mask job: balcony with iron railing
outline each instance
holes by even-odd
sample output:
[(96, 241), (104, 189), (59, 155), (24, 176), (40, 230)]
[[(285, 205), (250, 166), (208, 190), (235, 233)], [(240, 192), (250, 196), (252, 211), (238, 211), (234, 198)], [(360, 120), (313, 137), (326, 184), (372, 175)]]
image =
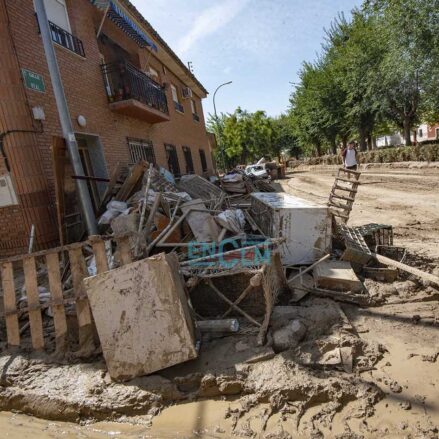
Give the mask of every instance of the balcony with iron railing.
[[(78, 38), (59, 26), (52, 22), (48, 20), (51, 37), (53, 42), (61, 46), (82, 57), (85, 57), (85, 53), (82, 41)], [(35, 17), (37, 24), (38, 29), (38, 33), (41, 33), (40, 27), (37, 14), (35, 12)]]
[(163, 87), (137, 68), (125, 60), (101, 65), (102, 72), (107, 95), (110, 107), (113, 111), (151, 123), (165, 122), (170, 120), (168, 109), (166, 94)]
[(67, 49), (85, 58), (85, 54), (82, 42), (79, 38), (76, 37), (57, 25), (49, 21), (49, 25), (52, 39), (54, 42)]

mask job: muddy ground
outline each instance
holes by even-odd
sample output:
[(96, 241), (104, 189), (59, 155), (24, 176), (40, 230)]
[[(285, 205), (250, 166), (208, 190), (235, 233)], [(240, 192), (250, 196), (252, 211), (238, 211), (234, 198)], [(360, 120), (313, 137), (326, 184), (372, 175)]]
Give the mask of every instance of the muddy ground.
[[(244, 323), (238, 336), (204, 337), (199, 358), (152, 376), (139, 378), (124, 384), (112, 383), (99, 354), (90, 363), (59, 361), (52, 357), (3, 352), (0, 358), (0, 409), (21, 412), (53, 420), (85, 423), (99, 421), (94, 427), (82, 426), (78, 437), (107, 437), (105, 432), (111, 430), (111, 437), (259, 437), (263, 438), (330, 437), (346, 438), (377, 437), (437, 438), (439, 422), (439, 359), (438, 330), (439, 306), (437, 289), (405, 273), (392, 285), (365, 279), (365, 284), (374, 300), (371, 307), (360, 306), (309, 295), (294, 305), (284, 300), (274, 313), (266, 347), (256, 347), (256, 331)], [(395, 245), (407, 246), (409, 263), (439, 274), (439, 174), (438, 170), (381, 170), (366, 170), (361, 177), (362, 182), (351, 218), (354, 225), (375, 222), (394, 225)], [(333, 170), (295, 173), (281, 183), (285, 191), (321, 203), (326, 202), (333, 179)], [(287, 349), (280, 352), (273, 338), (278, 330), (292, 322), (298, 328)], [(56, 437), (74, 427), (58, 423), (50, 424)], [(10, 418), (0, 418), (0, 427), (16, 425)], [(123, 427), (117, 428), (109, 420), (124, 421)], [(49, 429), (48, 424), (35, 423), (37, 429)], [(34, 431), (34, 437), (50, 437)]]

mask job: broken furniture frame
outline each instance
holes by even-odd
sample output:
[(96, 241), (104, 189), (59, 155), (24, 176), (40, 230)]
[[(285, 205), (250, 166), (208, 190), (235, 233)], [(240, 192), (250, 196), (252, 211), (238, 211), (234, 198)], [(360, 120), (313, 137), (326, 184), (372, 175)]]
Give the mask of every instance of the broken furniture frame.
[[(63, 352), (67, 351), (67, 322), (65, 304), (75, 304), (79, 330), (79, 351), (81, 356), (89, 356), (95, 349), (93, 338), (93, 321), (87, 297), (82, 280), (89, 276), (83, 251), (86, 246), (91, 246), (95, 258), (97, 274), (109, 270), (104, 238), (97, 236), (92, 236), (86, 241), (0, 260), (7, 342), (9, 347), (19, 347), (21, 343), (19, 323), (19, 314), (28, 314), (33, 350), (44, 350), (45, 346), (42, 319), (42, 309), (52, 307), (56, 339), (56, 352)], [(16, 286), (13, 263), (21, 263), (23, 268), (28, 307), (17, 309), (17, 301)], [(60, 272), (60, 257), (64, 253), (68, 254), (72, 279), (74, 297), (66, 299)], [(49, 302), (41, 304), (38, 289), (37, 260), (46, 266), (49, 284), (50, 298)], [(132, 262), (129, 240), (129, 236), (122, 236), (115, 239), (116, 250), (120, 266)]]
[[(223, 314), (222, 319), (226, 316), (233, 310), (237, 312), (254, 325), (258, 327), (259, 331), (257, 341), (260, 346), (264, 344), (267, 331), (273, 307), (279, 292), (284, 288), (288, 288), (287, 282), (277, 247), (284, 239), (277, 239), (275, 240), (270, 240), (274, 249), (271, 254), (270, 263), (261, 264), (250, 267), (239, 266), (238, 268), (227, 269), (217, 265), (213, 267), (204, 267), (198, 270), (194, 267), (191, 267), (191, 263), (197, 263), (209, 261), (216, 263), (219, 257), (232, 258), (238, 256), (243, 250), (247, 254), (250, 252), (255, 252), (261, 244), (231, 251), (190, 261), (185, 261), (180, 264), (181, 272), (192, 279), (190, 283), (194, 286), (203, 281), (224, 301), (229, 305), (229, 309)], [(227, 298), (217, 287), (214, 283), (214, 278), (231, 275), (238, 273), (245, 273), (254, 275), (250, 278), (248, 285), (234, 302)], [(247, 313), (238, 305), (244, 300), (246, 296), (258, 286), (262, 287), (265, 303), (265, 312), (263, 321), (259, 322)], [(212, 268), (212, 270), (206, 270), (206, 268)]]

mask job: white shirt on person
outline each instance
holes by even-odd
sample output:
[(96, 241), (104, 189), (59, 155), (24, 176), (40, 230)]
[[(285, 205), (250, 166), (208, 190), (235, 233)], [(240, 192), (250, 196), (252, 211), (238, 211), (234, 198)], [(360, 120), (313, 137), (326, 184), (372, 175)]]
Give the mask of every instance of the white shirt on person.
[(355, 149), (349, 149), (349, 147), (346, 151), (345, 162), (345, 166), (348, 167), (352, 166), (357, 165), (356, 157), (356, 153)]

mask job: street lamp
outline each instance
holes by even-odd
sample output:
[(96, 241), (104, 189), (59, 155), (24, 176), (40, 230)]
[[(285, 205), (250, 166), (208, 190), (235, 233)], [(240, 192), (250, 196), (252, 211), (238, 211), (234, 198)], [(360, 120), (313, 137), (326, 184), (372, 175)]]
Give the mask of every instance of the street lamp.
[(218, 138), (218, 145), (220, 149), (222, 159), (223, 163), (223, 170), (225, 171), (226, 166), (225, 159), (225, 152), (223, 147), (222, 146), (221, 135), (221, 131), (218, 119), (215, 102), (215, 98), (216, 94), (220, 88), (226, 85), (228, 85), (232, 83), (232, 81), (228, 81), (218, 86), (215, 91), (213, 95), (213, 102), (215, 118), (217, 126)]

